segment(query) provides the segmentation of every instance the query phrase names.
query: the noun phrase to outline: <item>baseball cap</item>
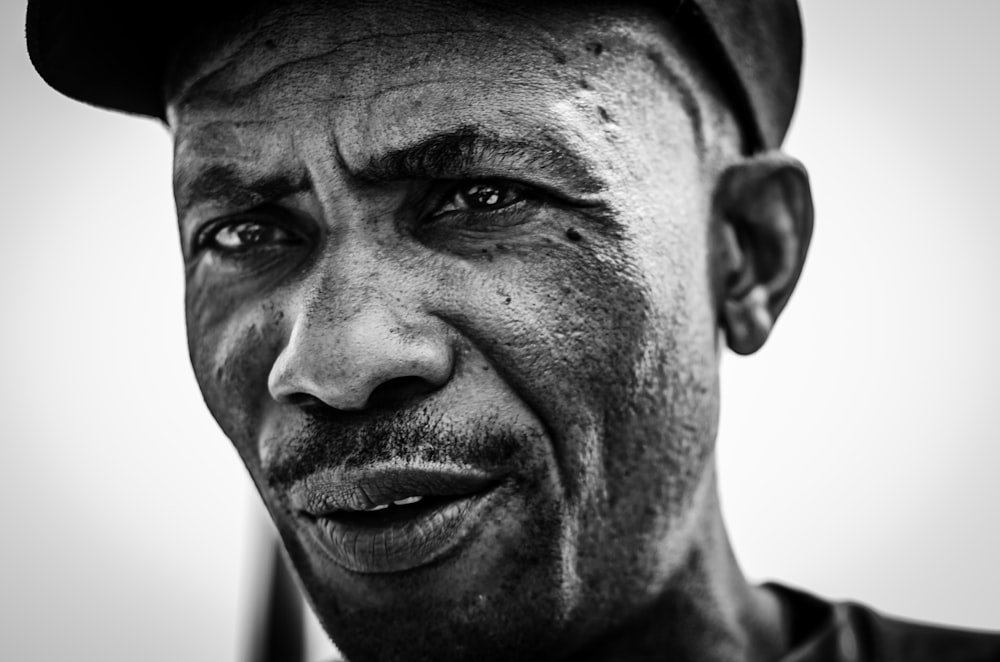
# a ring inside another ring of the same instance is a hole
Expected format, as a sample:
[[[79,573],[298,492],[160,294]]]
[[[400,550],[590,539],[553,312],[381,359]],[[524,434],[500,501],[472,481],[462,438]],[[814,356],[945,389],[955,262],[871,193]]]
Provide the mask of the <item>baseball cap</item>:
[[[26,36],[29,55],[36,70],[51,87],[76,100],[113,110],[165,119],[165,103],[162,80],[172,38],[184,27],[178,22],[197,15],[199,23],[218,19],[227,12],[239,11],[239,5],[231,0],[179,0],[169,5],[128,0],[28,0],[26,20]],[[798,93],[802,55],[802,26],[797,0],[677,0],[661,2],[681,36],[719,83],[741,125],[748,153],[779,147],[791,121]]]

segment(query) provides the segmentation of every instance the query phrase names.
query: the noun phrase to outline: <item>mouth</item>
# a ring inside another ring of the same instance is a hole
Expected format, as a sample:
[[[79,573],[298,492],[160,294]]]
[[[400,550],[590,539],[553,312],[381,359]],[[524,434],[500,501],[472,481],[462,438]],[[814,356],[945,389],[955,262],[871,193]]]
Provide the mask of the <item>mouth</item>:
[[[474,534],[496,497],[499,479],[465,468],[445,466],[414,466],[386,465],[355,471],[340,470],[316,473],[291,489],[291,505],[304,522],[312,542],[336,565],[356,573],[389,573],[406,571],[432,563],[453,551]]]

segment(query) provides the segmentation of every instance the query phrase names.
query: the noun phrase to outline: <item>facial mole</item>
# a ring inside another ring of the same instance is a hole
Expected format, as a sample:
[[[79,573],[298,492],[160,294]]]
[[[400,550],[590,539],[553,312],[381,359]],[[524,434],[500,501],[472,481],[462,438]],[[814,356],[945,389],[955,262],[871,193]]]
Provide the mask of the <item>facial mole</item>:
[[[604,50],[604,46],[599,42],[591,42],[586,45],[587,50],[595,56],[600,56]]]
[[[567,58],[565,54],[560,51],[556,51],[554,54],[554,59],[555,63],[561,65],[567,63]]]
[[[608,112],[604,107],[598,106],[597,109],[602,121],[605,122],[610,122],[611,120],[610,116]]]
[[[582,236],[579,231],[572,227],[567,229],[565,234],[568,239],[575,242],[582,240]]]
[[[585,90],[589,90],[593,88],[591,86],[589,83],[586,79],[580,79],[578,83],[580,88]]]

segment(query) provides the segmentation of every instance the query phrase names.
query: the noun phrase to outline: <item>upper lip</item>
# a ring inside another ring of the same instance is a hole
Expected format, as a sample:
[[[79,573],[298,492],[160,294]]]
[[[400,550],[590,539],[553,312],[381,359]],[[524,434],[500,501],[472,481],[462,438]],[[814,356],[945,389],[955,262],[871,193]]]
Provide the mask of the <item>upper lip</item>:
[[[387,463],[356,469],[335,469],[319,471],[291,486],[289,492],[292,507],[297,511],[315,518],[331,516],[339,512],[367,511],[387,506],[395,502],[421,497],[461,497],[485,491],[497,483],[498,479],[475,468],[432,463],[410,464]]]

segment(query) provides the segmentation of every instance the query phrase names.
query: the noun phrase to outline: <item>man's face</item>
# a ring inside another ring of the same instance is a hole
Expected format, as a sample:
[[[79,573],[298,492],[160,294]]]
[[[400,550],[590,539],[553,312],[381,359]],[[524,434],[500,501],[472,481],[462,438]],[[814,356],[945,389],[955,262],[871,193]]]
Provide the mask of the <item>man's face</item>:
[[[709,274],[710,169],[704,164],[689,71],[651,9],[470,6],[451,1],[400,7],[386,3],[316,4],[262,14],[179,64],[168,115],[176,137],[176,194],[186,267],[189,350],[206,402],[247,465],[325,627],[350,659],[513,659],[568,651],[647,604],[675,574],[696,527],[693,518],[711,482],[710,460],[717,416],[716,333]]]

